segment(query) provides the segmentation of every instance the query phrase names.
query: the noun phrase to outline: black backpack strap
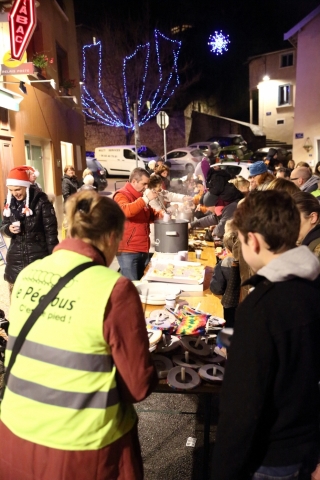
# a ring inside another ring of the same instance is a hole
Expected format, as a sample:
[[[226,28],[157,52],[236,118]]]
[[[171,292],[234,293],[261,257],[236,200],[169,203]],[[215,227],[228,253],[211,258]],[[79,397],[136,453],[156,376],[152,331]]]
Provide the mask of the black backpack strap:
[[[70,271],[65,276],[61,277],[54,287],[47,293],[39,304],[32,312],[24,324],[17,337],[14,343],[8,366],[4,378],[4,386],[2,394],[2,398],[3,398],[5,387],[7,384],[9,375],[12,368],[24,342],[28,334],[40,316],[47,307],[54,299],[62,288],[77,275],[88,268],[99,265],[97,262],[90,261],[77,266]]]

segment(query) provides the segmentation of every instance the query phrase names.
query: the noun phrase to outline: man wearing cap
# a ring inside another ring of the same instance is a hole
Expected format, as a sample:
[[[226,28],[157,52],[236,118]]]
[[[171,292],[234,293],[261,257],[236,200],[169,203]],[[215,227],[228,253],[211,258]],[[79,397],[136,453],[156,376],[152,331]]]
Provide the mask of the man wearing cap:
[[[291,172],[290,179],[293,183],[299,187],[301,191],[310,193],[318,189],[319,177],[315,175],[312,175],[311,171],[306,167],[298,167]]]
[[[271,147],[269,150],[267,155],[265,159],[265,162],[269,170],[273,172],[275,171],[275,168],[281,164],[280,160],[278,160],[278,151],[274,148]]]
[[[1,233],[11,238],[11,242],[8,251],[6,259],[7,263],[5,269],[4,278],[9,284],[10,293],[18,275],[23,268],[36,260],[41,259],[50,254],[55,246],[59,243],[58,238],[57,221],[54,209],[46,194],[31,184],[29,176],[30,166],[21,166],[11,170],[6,181],[8,188],[8,192],[4,210],[2,224],[0,229]]]
[[[249,190],[252,191],[257,189],[260,190],[265,190],[270,182],[275,178],[269,171],[268,173],[268,168],[266,164],[262,161],[258,161],[250,165],[249,170],[249,178],[250,186]]]

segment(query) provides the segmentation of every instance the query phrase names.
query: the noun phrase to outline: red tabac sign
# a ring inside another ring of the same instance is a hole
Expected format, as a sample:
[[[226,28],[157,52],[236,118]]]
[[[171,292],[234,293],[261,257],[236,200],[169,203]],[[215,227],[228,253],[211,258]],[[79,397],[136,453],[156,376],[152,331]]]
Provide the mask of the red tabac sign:
[[[36,26],[36,21],[35,0],[15,0],[9,15],[10,42],[11,44],[11,58],[18,60],[20,60],[28,45]]]

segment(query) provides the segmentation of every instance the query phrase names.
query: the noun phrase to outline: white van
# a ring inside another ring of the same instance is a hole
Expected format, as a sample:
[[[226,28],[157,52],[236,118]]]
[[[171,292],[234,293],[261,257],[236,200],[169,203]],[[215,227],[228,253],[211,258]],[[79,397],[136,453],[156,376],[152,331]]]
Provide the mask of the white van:
[[[103,166],[106,170],[108,175],[124,175],[129,176],[132,170],[137,166],[145,169],[151,159],[157,161],[159,158],[152,150],[147,147],[143,146],[138,150],[138,166],[136,163],[135,145],[118,145],[114,146],[97,147],[95,150],[95,157]]]

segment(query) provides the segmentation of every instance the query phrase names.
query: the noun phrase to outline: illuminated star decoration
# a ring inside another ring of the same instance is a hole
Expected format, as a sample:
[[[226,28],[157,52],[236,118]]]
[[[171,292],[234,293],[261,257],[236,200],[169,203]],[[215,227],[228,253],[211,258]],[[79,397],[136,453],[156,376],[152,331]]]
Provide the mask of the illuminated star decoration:
[[[154,45],[155,57],[157,62],[158,78],[158,86],[151,93],[147,91],[150,59],[150,51],[153,46],[149,43],[138,45],[132,54],[125,57],[122,63],[122,70],[123,92],[125,105],[124,114],[107,100],[108,94],[102,90],[102,79],[103,75],[102,56],[102,45],[100,41],[94,44],[85,45],[82,51],[83,55],[82,74],[84,83],[81,96],[83,108],[83,113],[89,118],[107,126],[120,127],[133,131],[135,128],[133,114],[130,103],[130,93],[128,89],[127,77],[132,75],[130,68],[131,63],[138,60],[138,55],[143,64],[143,74],[140,80],[140,88],[137,94],[138,118],[138,124],[141,126],[157,114],[166,104],[175,91],[179,84],[178,65],[178,59],[182,42],[171,39],[162,34],[159,30],[154,30]],[[86,85],[87,63],[86,55],[92,49],[98,49],[99,57],[97,68],[97,87],[98,95],[90,94],[90,86]],[[165,43],[170,46],[173,58],[171,69],[165,74],[161,63],[160,52]],[[147,104],[147,111],[143,108]]]
[[[217,55],[221,55],[225,52],[228,51],[228,44],[230,43],[229,36],[230,35],[224,35],[222,31],[220,29],[220,32],[215,31],[214,35],[210,35],[208,44],[211,48],[211,52],[216,54]]]

